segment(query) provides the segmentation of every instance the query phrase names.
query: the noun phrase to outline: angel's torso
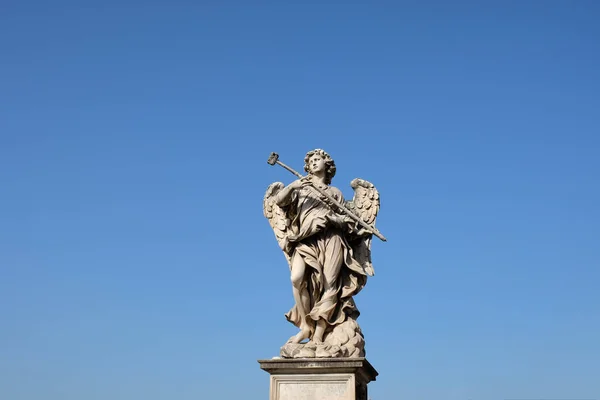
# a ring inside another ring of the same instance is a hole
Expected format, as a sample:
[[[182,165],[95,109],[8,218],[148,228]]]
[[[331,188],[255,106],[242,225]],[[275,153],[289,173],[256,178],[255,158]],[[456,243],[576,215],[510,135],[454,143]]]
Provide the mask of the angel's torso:
[[[320,199],[321,195],[316,190],[311,187],[303,187],[297,191],[297,221],[299,230],[303,231],[304,235],[309,235],[323,229],[317,229],[317,225],[323,228],[326,223],[325,216],[333,212],[331,208]],[[331,186],[327,186],[322,188],[335,199],[342,203],[344,201],[342,192],[338,188]]]

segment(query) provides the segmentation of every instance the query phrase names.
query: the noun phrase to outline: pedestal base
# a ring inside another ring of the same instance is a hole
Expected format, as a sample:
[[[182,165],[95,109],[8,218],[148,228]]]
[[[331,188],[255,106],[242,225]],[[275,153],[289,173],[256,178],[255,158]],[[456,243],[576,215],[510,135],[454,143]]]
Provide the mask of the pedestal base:
[[[320,359],[312,358],[310,359],[280,359],[258,360],[261,368],[270,373],[270,400],[367,400],[367,384],[375,380],[378,373],[365,358],[336,358]]]

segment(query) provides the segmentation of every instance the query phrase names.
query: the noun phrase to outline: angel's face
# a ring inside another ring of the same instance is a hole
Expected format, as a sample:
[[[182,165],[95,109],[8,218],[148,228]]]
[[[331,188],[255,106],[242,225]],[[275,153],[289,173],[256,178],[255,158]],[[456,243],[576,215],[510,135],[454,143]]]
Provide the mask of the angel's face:
[[[311,156],[308,162],[311,173],[315,174],[319,172],[324,172],[326,167],[325,163],[325,159],[320,155],[316,154],[312,156]]]

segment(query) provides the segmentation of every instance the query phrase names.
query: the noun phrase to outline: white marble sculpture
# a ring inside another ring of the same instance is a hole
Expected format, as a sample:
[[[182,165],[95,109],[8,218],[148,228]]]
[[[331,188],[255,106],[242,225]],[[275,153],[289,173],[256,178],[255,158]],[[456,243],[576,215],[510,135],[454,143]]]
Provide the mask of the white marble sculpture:
[[[286,186],[280,182],[271,183],[264,196],[264,214],[273,229],[290,267],[293,295],[295,304],[285,316],[292,323],[299,328],[299,332],[288,340],[281,350],[281,357],[288,358],[337,357],[364,357],[364,339],[360,328],[356,321],[359,313],[353,298],[365,286],[368,276],[373,276],[374,272],[371,260],[371,242],[373,234],[385,241],[385,237],[374,227],[380,204],[378,191],[370,182],[356,178],[351,183],[354,193],[353,201],[345,201],[342,192],[337,188],[330,185],[336,171],[334,160],[323,150],[317,149],[306,153],[304,169],[309,174],[304,177],[279,161],[277,153],[272,153],[268,161],[270,165],[279,164],[301,178]]]

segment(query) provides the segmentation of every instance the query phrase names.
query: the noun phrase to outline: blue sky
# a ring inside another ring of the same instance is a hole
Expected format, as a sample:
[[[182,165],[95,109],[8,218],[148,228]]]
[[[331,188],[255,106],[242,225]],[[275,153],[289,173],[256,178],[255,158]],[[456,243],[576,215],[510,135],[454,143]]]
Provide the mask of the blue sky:
[[[324,147],[334,158],[339,169],[333,184],[351,197],[350,180],[359,176],[376,184],[383,202],[377,225],[390,241],[373,243],[374,276],[356,299],[369,359],[381,376],[369,386],[372,399],[458,400],[513,399],[599,399],[600,275],[600,119],[600,3],[592,1],[256,2],[58,1],[1,2],[0,26],[0,398],[9,400],[202,399],[264,399],[268,394],[268,377],[255,360],[276,356],[280,345],[296,331],[282,316],[293,305],[288,268],[261,209],[264,191],[272,181],[292,182],[289,172],[265,164],[270,151],[299,170],[306,150]]]

